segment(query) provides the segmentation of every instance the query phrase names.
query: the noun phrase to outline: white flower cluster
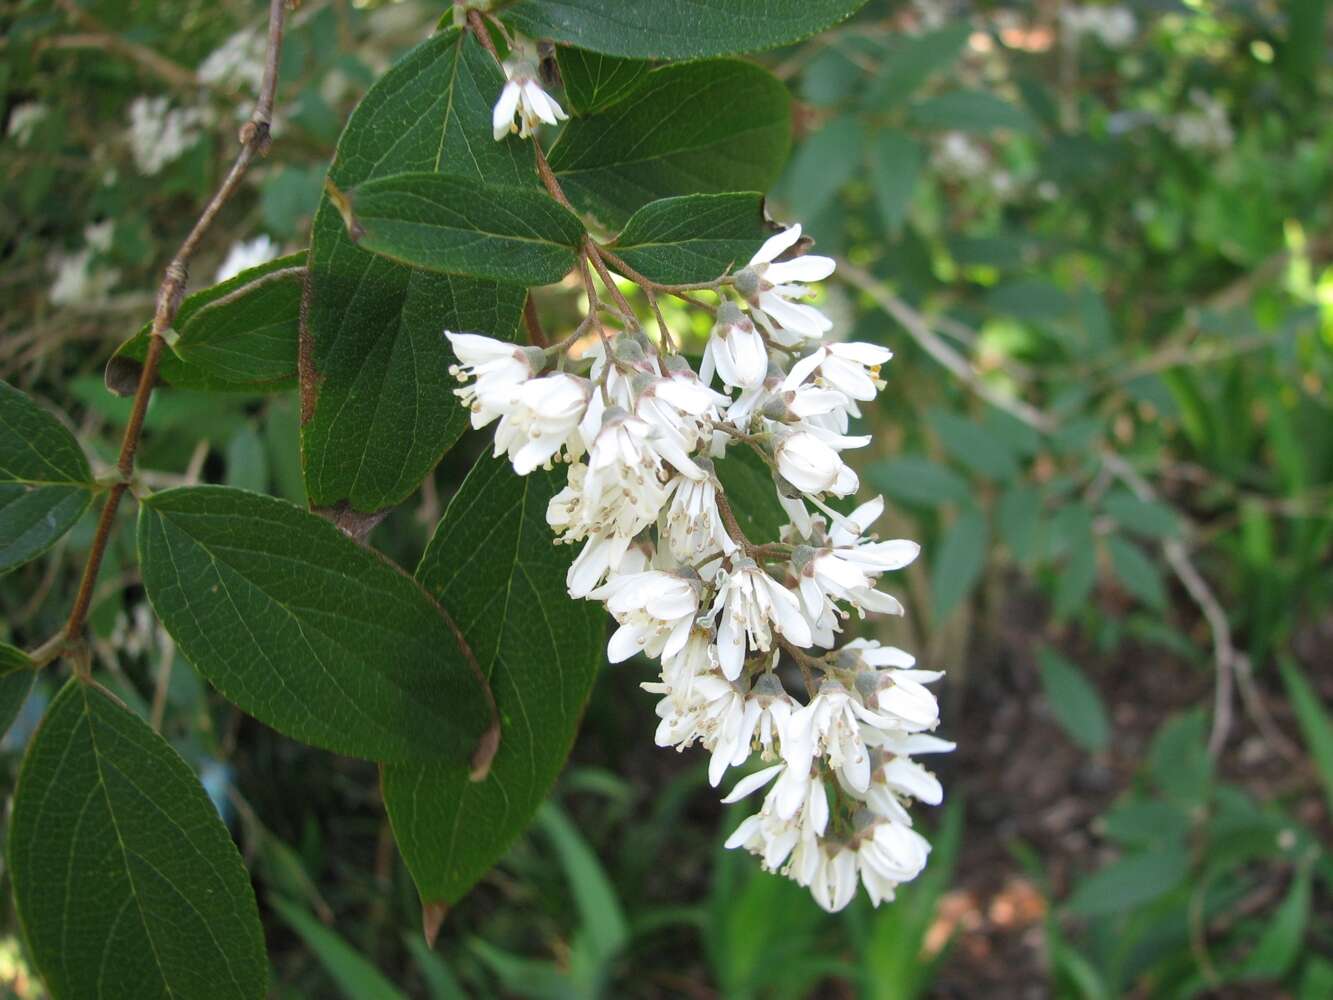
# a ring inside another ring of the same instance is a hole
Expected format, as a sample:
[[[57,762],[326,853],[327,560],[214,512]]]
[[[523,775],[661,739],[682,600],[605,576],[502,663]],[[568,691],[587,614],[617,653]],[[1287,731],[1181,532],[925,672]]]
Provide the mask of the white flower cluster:
[[[167,164],[177,159],[200,140],[204,113],[198,108],[172,108],[166,96],[155,97],[139,96],[129,106],[130,124],[128,134],[132,154],[139,171],[146,176],[156,175]]]
[[[1194,109],[1183,112],[1168,120],[1168,129],[1181,147],[1206,152],[1225,152],[1234,144],[1234,131],[1229,121],[1226,109],[1222,102],[1196,87],[1189,95]]]
[[[1060,13],[1061,25],[1069,37],[1076,42],[1085,37],[1095,38],[1108,49],[1123,49],[1133,40],[1138,26],[1134,13],[1126,6],[1085,5],[1069,5],[1061,8]]]
[[[75,253],[67,254],[57,251],[49,256],[48,265],[54,276],[47,293],[52,305],[77,307],[96,306],[106,301],[120,280],[120,270],[103,266],[102,258],[111,249],[114,232],[114,223],[111,219],[85,226],[84,233],[85,245]]]
[[[805,300],[811,283],[830,276],[835,262],[823,256],[789,256],[802,234],[796,225],[770,238],[742,270],[719,283],[721,303],[697,373],[668,343],[659,346],[635,329],[601,341],[581,357],[571,357],[569,340],[551,348],[524,347],[469,333],[447,333],[460,363],[453,369],[475,428],[495,424],[494,454],[508,456],[518,474],[568,461],[568,485],[550,501],[546,518],[563,543],[582,545],[566,577],[571,596],[602,601],[618,624],[607,653],[614,663],[641,653],[661,661],[660,681],[643,686],[659,696],[657,743],[682,749],[698,743],[711,753],[711,784],[757,755],[766,767],[740,780],[723,802],[733,802],[768,784],[763,804],[728,840],[800,883],[829,911],[847,906],[860,881],[876,904],[923,870],[930,844],[912,828],[907,801],[940,802],[941,785],[912,755],[952,750],[952,744],[928,734],[938,722],[937,702],[925,686],[941,675],[916,669],[911,655],[860,638],[833,649],[851,611],[901,614],[901,604],[876,586],[881,575],[911,563],[919,547],[907,540],[880,540],[868,530],[884,508],[879,497],[842,516],[828,507],[826,497],[852,495],[859,482],[841,453],[871,440],[848,434],[850,418],[884,386],[878,373],[892,352],[873,344],[823,342],[832,323]],[[776,538],[750,540],[743,533],[714,466],[733,448],[751,449],[768,465],[788,522]],[[805,679],[803,699],[792,695],[778,668],[784,650]]]
[[[232,35],[217,49],[210,53],[198,67],[197,76],[203,84],[257,94],[261,85],[265,65],[266,33],[251,29],[244,29]]]

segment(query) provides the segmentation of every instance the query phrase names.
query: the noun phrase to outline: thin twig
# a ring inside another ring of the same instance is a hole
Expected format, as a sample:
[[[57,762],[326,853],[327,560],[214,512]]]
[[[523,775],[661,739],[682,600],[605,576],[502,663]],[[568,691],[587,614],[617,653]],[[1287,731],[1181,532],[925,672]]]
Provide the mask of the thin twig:
[[[267,46],[263,78],[254,111],[239,133],[241,147],[233,166],[168,265],[159,288],[148,347],[117,462],[119,481],[112,485],[100,515],[75,602],[64,630],[66,648],[80,641],[95,585],[111,534],[119,504],[130,483],[145,416],[156,378],[166,330],[170,328],[182,301],[188,279],[188,265],[204,235],[237,188],[253,160],[268,150],[286,11],[286,0],[270,0]]]
[[[529,342],[534,346],[544,348],[548,347],[550,342],[541,324],[535,301],[530,290],[525,301],[523,317],[528,334]]]

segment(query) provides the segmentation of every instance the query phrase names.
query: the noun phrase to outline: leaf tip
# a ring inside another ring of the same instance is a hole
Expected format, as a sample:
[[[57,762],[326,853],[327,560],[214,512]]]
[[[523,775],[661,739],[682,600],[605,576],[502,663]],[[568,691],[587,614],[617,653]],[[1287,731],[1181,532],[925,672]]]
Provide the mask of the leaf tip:
[[[422,920],[423,934],[428,947],[433,949],[443,922],[448,912],[448,905],[440,901],[422,902]]]

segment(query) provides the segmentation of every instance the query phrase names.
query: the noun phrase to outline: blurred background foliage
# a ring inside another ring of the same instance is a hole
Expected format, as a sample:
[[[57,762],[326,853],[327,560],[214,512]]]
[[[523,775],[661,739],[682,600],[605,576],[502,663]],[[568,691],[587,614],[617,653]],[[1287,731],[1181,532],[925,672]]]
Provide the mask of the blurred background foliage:
[[[900,581],[909,615],[887,635],[949,672],[942,729],[960,748],[939,766],[950,802],[924,821],[936,847],[928,872],[877,913],[863,899],[837,919],[824,916],[802,890],[719,848],[737,817],[712,803],[699,757],[656,750],[641,665],[604,670],[568,771],[532,829],[446,921],[436,949],[425,947],[416,897],[381,814],[374,767],[286,742],[212,696],[153,621],[128,556],[133,530],[119,531],[94,603],[95,652],[118,691],[195,765],[251,863],[266,923],[278,997],[1059,997],[1333,996],[1333,560],[1333,80],[1326,1],[1148,0],[1117,5],[872,0],[855,20],[807,44],[763,56],[796,97],[796,146],[769,208],[781,220],[798,220],[843,266],[823,305],[851,335],[894,348],[862,480],[891,500],[891,534],[921,539],[926,554]],[[129,404],[105,392],[101,369],[113,348],[149,317],[157,273],[217,182],[256,86],[264,5],[240,0],[5,0],[0,6],[0,376],[71,414],[89,450],[109,466]],[[197,260],[194,288],[279,252],[301,251],[329,155],[350,107],[399,52],[427,35],[445,5],[304,0],[283,51],[276,143]],[[252,397],[169,390],[154,396],[140,462],[149,485],[216,480],[303,501],[292,394]],[[57,556],[0,578],[6,641],[35,646],[63,621],[92,522],[66,537]],[[412,566],[470,456],[458,448],[420,494],[376,529],[373,544]],[[33,690],[3,690],[2,780],[9,781],[55,678],[42,677]],[[0,920],[0,983],[19,997],[37,997],[10,913]],[[548,329],[569,325],[576,291],[554,289],[540,300]]]

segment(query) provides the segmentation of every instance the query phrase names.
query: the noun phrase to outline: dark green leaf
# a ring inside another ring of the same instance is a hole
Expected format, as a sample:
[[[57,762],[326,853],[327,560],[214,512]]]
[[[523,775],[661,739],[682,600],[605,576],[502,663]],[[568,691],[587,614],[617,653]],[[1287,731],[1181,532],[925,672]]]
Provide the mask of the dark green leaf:
[[[227,281],[187,296],[175,318],[176,341],[162,353],[158,371],[161,380],[172,387],[213,391],[272,391],[293,387],[296,378],[299,317],[306,253],[285,256],[242,272]],[[145,324],[138,333],[120,346],[106,365],[105,381],[110,391],[123,396],[134,394],[147,348],[151,324]]]
[[[1100,696],[1075,665],[1050,649],[1043,649],[1039,655],[1043,690],[1057,721],[1075,743],[1092,752],[1102,751],[1109,745],[1111,730]]]
[[[1071,551],[1057,578],[1054,605],[1054,611],[1057,618],[1064,619],[1081,609],[1091,593],[1096,581],[1096,550],[1089,537],[1088,545]]]
[[[1102,507],[1125,529],[1147,537],[1160,538],[1177,537],[1179,530],[1176,515],[1170,506],[1160,502],[1141,500],[1125,490],[1107,494]]]
[[[932,75],[945,69],[956,60],[972,30],[968,22],[963,19],[952,25],[914,37],[902,38],[884,60],[882,70],[866,96],[865,103],[868,110],[881,111],[899,105],[910,96]]]
[[[962,512],[955,522],[945,530],[942,543],[931,561],[931,583],[935,620],[941,623],[966,598],[978,581],[985,562],[989,533],[985,517],[981,512],[969,509]]]
[[[5,735],[20,711],[34,683],[36,674],[31,661],[23,651],[6,643],[0,643],[0,740]]]
[[[430,271],[460,274],[531,286],[556,283],[574,267],[575,251],[586,232],[577,218],[546,193],[530,188],[492,186],[471,178],[416,172],[377,178],[346,192],[353,238],[359,247],[408,265]]]
[[[7,383],[0,381],[0,574],[8,571],[43,553],[72,527],[90,503],[92,474],[87,459],[73,435],[58,419]]]
[[[790,139],[789,97],[783,85],[759,66],[733,60],[715,60],[654,69],[630,96],[602,112],[570,121],[549,153],[550,164],[573,203],[608,226],[619,227],[635,211],[654,199],[688,194],[767,190],[781,169]]]
[[[1107,538],[1107,545],[1115,575],[1130,593],[1155,609],[1163,609],[1166,603],[1166,591],[1159,569],[1135,544],[1117,536]]]
[[[1329,810],[1333,814],[1333,718],[1321,704],[1319,697],[1299,668],[1290,660],[1283,658],[1279,664],[1284,683],[1303,738],[1323,783]]]
[[[587,943],[595,964],[602,965],[614,959],[629,941],[629,928],[615,888],[591,847],[565,813],[552,802],[545,802],[538,813],[538,824],[551,842],[563,868],[580,917],[580,931]]]
[[[764,460],[747,446],[736,444],[729,448],[724,458],[715,460],[715,471],[740,526],[746,536],[756,543],[775,541],[780,537],[781,528],[790,520],[778,500],[772,473]]]
[[[1017,460],[1007,441],[994,434],[986,427],[967,417],[945,410],[935,409],[927,415],[928,422],[939,438],[944,448],[952,457],[978,474],[1000,481],[1010,480],[1018,471]]]
[[[1163,842],[1183,844],[1193,824],[1188,811],[1173,803],[1154,800],[1132,800],[1122,805],[1118,805],[1104,815],[1107,837],[1127,845],[1150,845]]]
[[[352,541],[329,522],[282,500],[220,487],[177,488],[143,500],[139,524],[139,550],[145,588],[157,614],[186,657],[233,703],[286,735],[336,752],[380,761],[446,757],[466,772],[469,756],[491,718],[485,691],[467,662],[443,613],[415,582],[378,555]]]
[[[970,498],[971,490],[967,482],[951,468],[920,456],[902,456],[897,458],[871,464],[866,471],[866,477],[875,488],[895,499],[927,507],[950,501],[962,501]]]
[[[1201,710],[1192,710],[1174,717],[1162,725],[1154,736],[1147,758],[1148,768],[1156,784],[1173,800],[1194,804],[1202,803],[1208,795],[1213,770],[1211,758],[1207,751],[1207,731],[1206,720]]]
[[[315,218],[310,261],[310,302],[302,351],[303,467],[310,502],[327,508],[346,500],[357,511],[377,511],[408,496],[465,428],[467,411],[456,403],[448,370],[454,359],[441,333],[446,329],[471,331],[507,339],[515,337],[525,298],[523,287],[414,269],[362,250],[351,242],[336,208],[326,196]],[[374,85],[352,115],[339,142],[330,178],[342,191],[391,174],[431,170],[504,186],[537,185],[531,144],[514,136],[495,143],[491,131],[491,108],[505,81],[499,67],[470,33],[447,31],[410,51]]]
[[[924,160],[924,155],[921,145],[905,133],[894,129],[886,129],[875,136],[870,145],[870,178],[882,222],[889,231],[896,232],[906,220],[912,196],[915,190]]]
[[[1301,954],[1310,917],[1312,889],[1311,866],[1303,863],[1298,869],[1285,898],[1269,920],[1254,948],[1246,958],[1242,969],[1245,976],[1277,981],[1283,978]]]
[[[650,63],[639,60],[618,58],[568,46],[561,46],[556,49],[556,56],[567,100],[567,110],[574,114],[586,115],[610,106],[631,93],[651,69]]]
[[[1042,502],[1040,494],[1036,489],[1020,481],[1010,486],[1001,497],[996,511],[998,534],[1018,562],[1027,562],[1035,555],[1038,529],[1042,510]]]
[[[912,122],[919,127],[984,132],[999,128],[1006,128],[1025,131],[1033,128],[1034,123],[1025,111],[985,91],[959,90],[933,96],[913,105],[910,109],[909,116]]]
[[[852,116],[836,117],[824,127],[805,139],[797,148],[788,167],[780,188],[780,199],[799,218],[811,220],[832,203],[844,185],[861,171],[865,135],[860,121]]]
[[[506,20],[527,36],[567,43],[611,55],[639,58],[689,59],[769,49],[804,39],[839,22],[861,7],[866,0],[617,0],[612,17],[604,0],[522,0],[504,11]]]
[[[94,686],[71,679],[53,701],[26,754],[16,792],[7,848],[15,900],[35,962],[56,997],[264,997],[268,980],[263,935],[248,874],[216,810],[188,765],[147,725]]]
[[[512,840],[526,826],[553,783],[572,744],[597,669],[603,658],[604,614],[595,604],[570,600],[564,580],[574,553],[569,547],[554,545],[544,517],[549,500],[563,483],[563,473],[540,470],[518,478],[505,461],[482,456],[453,499],[418,567],[417,578],[453,615],[492,686],[501,717],[502,738],[488,778],[471,784],[462,762],[416,762],[386,765],[382,770],[383,799],[400,849],[424,902],[452,904],[502,855]]]
[[[1188,872],[1188,855],[1182,847],[1173,846],[1160,848],[1146,853],[1130,855],[1109,865],[1081,881],[1068,901],[1069,910],[1080,916],[1091,917],[1117,913],[1156,899],[1178,886]]]
[[[405,1000],[404,994],[397,990],[362,954],[357,951],[341,936],[321,923],[305,910],[281,898],[270,897],[268,903],[303,941],[324,967],[330,978],[347,1000]]]
[[[654,201],[640,208],[628,221],[611,249],[636,271],[662,284],[685,284],[711,281],[727,271],[743,268],[765,240],[778,229],[765,218],[762,194],[716,194],[682,196]]]

